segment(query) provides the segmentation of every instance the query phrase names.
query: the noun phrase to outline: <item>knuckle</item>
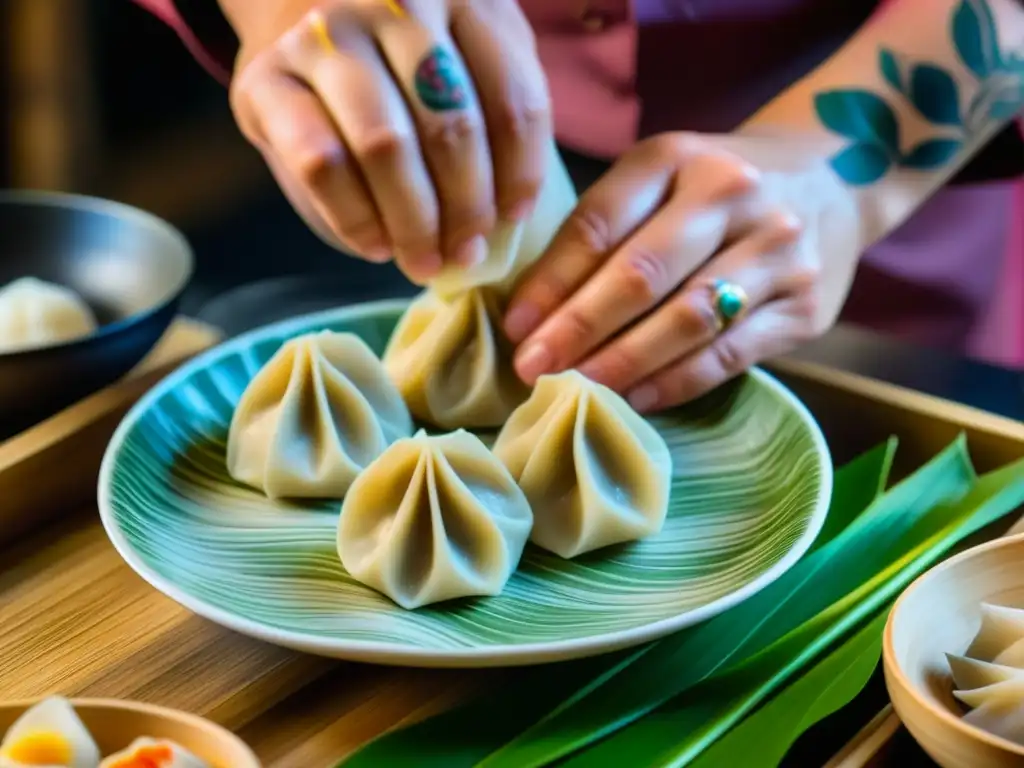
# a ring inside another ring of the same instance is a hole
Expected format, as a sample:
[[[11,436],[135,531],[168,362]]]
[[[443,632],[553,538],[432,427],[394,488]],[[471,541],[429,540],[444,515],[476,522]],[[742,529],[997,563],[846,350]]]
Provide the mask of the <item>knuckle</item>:
[[[625,345],[620,344],[612,347],[602,354],[599,363],[602,376],[606,383],[615,388],[615,383],[628,381],[633,379],[637,372],[644,369],[643,362],[637,350]]]
[[[429,149],[447,154],[458,154],[463,151],[466,144],[474,140],[482,134],[482,126],[479,118],[475,111],[462,111],[432,125],[425,131],[424,142]]]
[[[412,140],[410,136],[392,126],[378,126],[360,132],[351,140],[352,150],[355,155],[369,162],[394,162],[405,153]]]
[[[564,312],[562,318],[562,325],[566,333],[571,339],[578,340],[592,339],[596,333],[596,324],[588,315],[585,311],[577,307],[568,307]]]
[[[802,232],[803,224],[800,218],[794,214],[789,212],[778,211],[771,214],[765,219],[765,227],[767,235],[772,243],[783,244],[794,241]]]
[[[795,268],[787,281],[790,292],[798,295],[805,296],[814,293],[822,278],[822,268],[820,264],[799,263]]]
[[[300,144],[287,153],[291,160],[292,171],[300,181],[309,186],[315,188],[323,187],[332,173],[339,169],[342,159],[336,148]]]
[[[677,159],[692,155],[698,151],[700,144],[700,138],[694,133],[677,131],[661,133],[647,139],[642,142],[645,149],[657,157],[665,157]]]
[[[564,223],[566,234],[575,242],[595,252],[602,253],[611,246],[611,228],[608,217],[589,206],[578,206]]]
[[[633,303],[649,304],[661,298],[671,286],[669,284],[670,279],[664,258],[653,251],[645,248],[633,248],[628,254],[622,264],[616,277],[616,284],[627,299]]]
[[[339,234],[362,248],[370,247],[380,240],[382,233],[380,225],[375,219],[367,218],[359,218],[361,219],[343,221],[339,227]]]
[[[533,136],[540,135],[550,122],[550,108],[545,98],[544,103],[535,103],[525,100],[516,102],[505,100],[492,119],[492,130],[505,139],[524,143]]]
[[[718,332],[718,317],[713,308],[707,291],[683,291],[676,300],[669,303],[668,307],[672,314],[672,320],[681,333],[697,338],[710,338]]]
[[[739,374],[748,368],[752,362],[746,352],[727,336],[723,336],[719,341],[712,346],[712,352],[716,365],[727,375]]]

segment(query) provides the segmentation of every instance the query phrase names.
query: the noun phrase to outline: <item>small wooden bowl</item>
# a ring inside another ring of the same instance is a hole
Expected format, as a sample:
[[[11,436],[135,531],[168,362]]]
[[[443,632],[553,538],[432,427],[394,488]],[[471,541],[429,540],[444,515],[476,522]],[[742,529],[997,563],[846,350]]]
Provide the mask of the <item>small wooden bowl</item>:
[[[261,763],[252,751],[236,736],[220,726],[197,716],[174,710],[137,702],[103,699],[71,699],[71,704],[98,746],[102,755],[107,756],[129,746],[134,739],[142,736],[172,740],[216,768],[262,768]],[[21,700],[0,704],[0,734],[4,733],[22,713],[39,701]]]
[[[980,628],[981,603],[1024,608],[1024,534],[996,540],[963,552],[922,575],[906,589],[889,614],[883,641],[883,659],[886,684],[895,710],[917,743],[943,768],[1005,768],[1024,765],[1024,746],[994,735],[961,720],[965,709],[952,695],[953,683],[945,653],[963,654]]]

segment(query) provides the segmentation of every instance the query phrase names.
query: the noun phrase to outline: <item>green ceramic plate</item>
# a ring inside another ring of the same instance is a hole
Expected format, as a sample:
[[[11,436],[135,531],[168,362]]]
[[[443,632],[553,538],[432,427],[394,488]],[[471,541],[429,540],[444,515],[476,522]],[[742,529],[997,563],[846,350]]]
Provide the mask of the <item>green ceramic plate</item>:
[[[760,590],[789,568],[810,545],[823,523],[831,490],[831,463],[826,444],[812,417],[792,394],[766,374],[757,370],[704,400],[653,420],[671,448],[675,467],[668,520],[661,534],[651,540],[612,548],[568,561],[529,547],[519,568],[500,597],[460,601],[408,612],[348,577],[334,548],[339,503],[288,504],[273,502],[233,482],[225,471],[225,442],[233,407],[256,372],[289,337],[325,328],[356,333],[380,353],[406,303],[382,302],[339,309],[278,324],[239,337],[194,360],[159,384],[128,414],[111,441],[100,472],[99,505],[106,530],[121,555],[148,583],[198,614],[239,632],[294,649],[345,659],[416,666],[482,666],[538,663],[601,653],[648,641],[712,617]]]

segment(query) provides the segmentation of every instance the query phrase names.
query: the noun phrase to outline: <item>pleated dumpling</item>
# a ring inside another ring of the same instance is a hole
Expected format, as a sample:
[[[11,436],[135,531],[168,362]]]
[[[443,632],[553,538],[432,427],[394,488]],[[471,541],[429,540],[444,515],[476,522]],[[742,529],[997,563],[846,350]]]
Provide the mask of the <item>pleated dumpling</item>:
[[[501,304],[495,291],[479,287],[450,298],[428,290],[413,302],[403,316],[393,334],[383,357],[384,365],[414,416],[425,422],[446,428],[484,428],[500,426],[529,395],[529,389],[517,376],[512,366],[512,347],[500,330]]]
[[[963,656],[947,655],[955,687],[954,696],[971,709],[964,716],[964,721],[996,735],[1024,744],[1024,610],[988,604],[981,604],[981,625],[975,637]]]
[[[336,540],[341,561],[352,577],[380,592],[407,610],[457,597],[498,595],[519,563],[533,520],[528,501],[507,471],[476,436],[461,430],[441,436],[429,436],[421,431],[413,437],[398,441],[358,477],[344,500]]]
[[[232,477],[275,498],[342,498],[360,471],[382,454],[393,441],[412,434],[412,421],[404,402],[373,352],[355,335],[325,331],[299,337],[286,342],[255,376],[242,395],[231,421],[227,450],[227,466]]]
[[[1024,610],[989,604],[981,604],[981,624],[978,632],[965,654],[969,658],[1011,666],[1024,667]]]
[[[532,542],[565,558],[617,543],[651,536],[659,532],[666,518],[672,470],[670,451],[661,436],[616,393],[574,371],[540,377],[532,396],[513,413],[500,433],[493,449],[526,494],[535,515]]]
[[[65,287],[28,277],[14,281],[0,289],[0,353],[4,353],[47,346],[77,339],[90,334],[97,328],[97,322],[90,308],[77,294]]]
[[[443,295],[452,295],[477,286],[490,286],[505,292],[526,267],[539,257],[577,202],[574,186],[559,155],[555,144],[551,141],[545,180],[532,213],[523,221],[512,223],[500,223],[488,239],[488,254],[480,264],[468,268],[449,266],[431,281],[430,288]]]

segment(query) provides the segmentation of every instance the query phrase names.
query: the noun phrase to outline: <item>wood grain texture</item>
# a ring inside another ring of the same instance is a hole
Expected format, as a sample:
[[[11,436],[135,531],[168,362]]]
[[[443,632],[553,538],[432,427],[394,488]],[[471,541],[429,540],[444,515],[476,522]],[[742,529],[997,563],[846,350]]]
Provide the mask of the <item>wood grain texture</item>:
[[[108,541],[94,509],[86,507],[2,552],[4,566],[0,574],[0,689],[5,699],[61,694],[68,696],[120,698],[154,703],[198,714],[239,733],[269,767],[314,768],[330,765],[385,730],[422,717],[451,704],[472,685],[495,680],[500,673],[401,670],[348,664],[296,653],[238,635],[195,616],[147,585],[126,566]]]
[[[143,582],[126,566],[108,542],[93,505],[65,503],[42,529],[0,549],[0,694],[5,699],[60,693],[71,696],[104,696],[139,700],[189,711],[209,718],[242,735],[269,768],[328,768],[375,735],[445,708],[475,688],[501,686],[503,672],[493,671],[402,670],[341,663],[295,653],[243,637],[196,617]],[[831,383],[818,372],[812,377],[788,376],[786,383],[815,404],[815,411],[825,424],[833,424],[845,414],[857,412],[857,426],[874,442],[898,431],[908,461],[920,463],[944,445],[945,431],[958,428],[961,420],[945,406],[883,385],[860,386],[860,382]],[[978,418],[967,425],[972,444],[986,447],[975,456],[981,472],[1018,457],[1023,444],[1013,429]],[[883,715],[830,764],[850,768],[886,764],[876,741],[887,742],[893,721]],[[49,478],[57,477],[66,467],[49,463]],[[894,408],[902,415],[897,430],[891,417]],[[897,395],[907,401],[897,408],[893,403]]]

